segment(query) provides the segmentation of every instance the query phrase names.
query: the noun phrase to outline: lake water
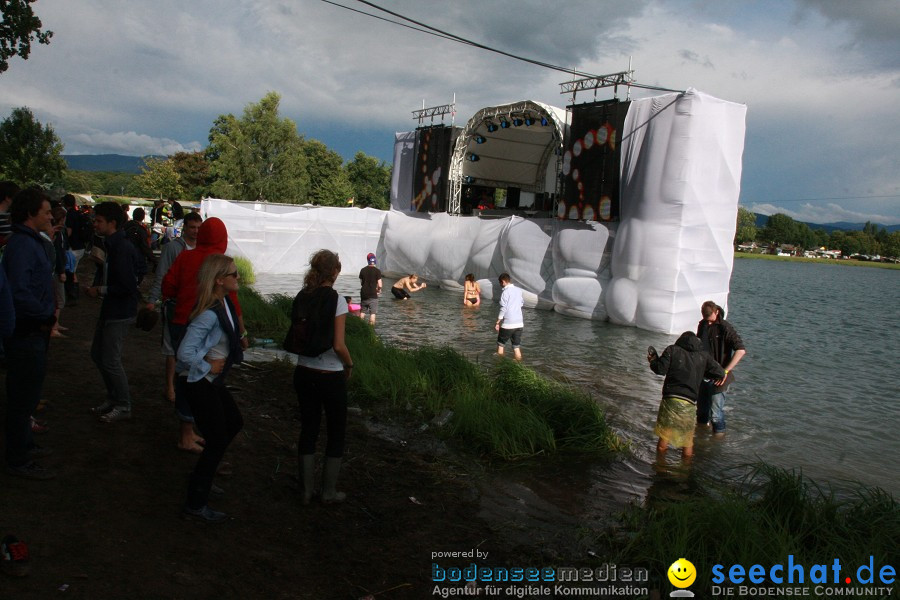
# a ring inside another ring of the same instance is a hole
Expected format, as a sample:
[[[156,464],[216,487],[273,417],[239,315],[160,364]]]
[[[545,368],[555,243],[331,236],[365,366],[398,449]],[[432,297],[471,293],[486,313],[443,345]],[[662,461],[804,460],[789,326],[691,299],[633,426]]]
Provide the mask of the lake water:
[[[699,433],[693,468],[710,473],[758,460],[798,470],[820,482],[830,482],[838,487],[857,480],[900,495],[900,469],[896,463],[900,448],[900,380],[896,365],[900,336],[900,271],[832,265],[737,259],[734,266],[728,317],[744,340],[748,353],[735,371],[737,382],[728,390],[728,435],[720,441]],[[569,317],[547,311],[525,310],[524,363],[551,377],[565,379],[589,392],[605,409],[614,427],[634,444],[634,454],[610,467],[584,467],[576,477],[589,478],[589,493],[617,503],[645,495],[655,482],[653,429],[663,380],[650,372],[644,355],[649,344],[661,350],[678,337]],[[477,309],[463,310],[460,292],[433,288],[414,294],[409,301],[397,302],[386,293],[380,302],[376,332],[398,346],[449,344],[475,360],[488,361],[495,350],[497,305],[487,300]],[[262,293],[297,293],[301,276],[260,275],[255,287]],[[359,285],[355,276],[342,275],[335,286],[341,293],[358,299]],[[680,453],[670,451],[670,460],[676,461]]]

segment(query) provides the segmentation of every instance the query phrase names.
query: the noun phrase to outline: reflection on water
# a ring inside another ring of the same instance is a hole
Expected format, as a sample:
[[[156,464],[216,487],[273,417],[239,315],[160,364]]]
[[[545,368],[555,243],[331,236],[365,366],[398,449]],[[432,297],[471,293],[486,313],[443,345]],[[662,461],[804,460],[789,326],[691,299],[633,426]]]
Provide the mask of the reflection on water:
[[[693,468],[707,474],[760,459],[789,468],[799,468],[813,478],[835,482],[857,479],[897,493],[900,489],[893,460],[900,450],[895,432],[900,424],[900,386],[893,361],[900,332],[899,272],[874,269],[736,260],[728,316],[747,344],[748,354],[736,370],[737,382],[728,393],[729,432],[723,440],[713,439],[706,430],[698,432]],[[663,378],[651,374],[644,355],[649,344],[661,350],[678,337],[560,315],[554,312],[526,310],[522,348],[525,364],[550,377],[569,382],[585,390],[604,407],[613,426],[633,444],[633,453],[612,465],[575,465],[567,470],[554,463],[544,469],[523,465],[519,475],[539,487],[549,477],[568,479],[575,488],[563,484],[560,489],[584,491],[586,502],[600,510],[647,494],[648,488],[670,488],[680,460],[680,451],[669,451],[667,473],[661,476],[654,468],[655,442],[653,431]],[[461,291],[440,290],[436,284],[401,302],[387,294],[380,298],[376,330],[381,337],[403,348],[424,344],[452,346],[476,362],[484,362],[495,353],[497,304],[485,300],[479,308],[463,308]],[[260,275],[255,287],[263,294],[278,292],[294,294],[300,286],[300,275]],[[359,283],[355,276],[342,275],[335,286],[343,294],[359,298]]]

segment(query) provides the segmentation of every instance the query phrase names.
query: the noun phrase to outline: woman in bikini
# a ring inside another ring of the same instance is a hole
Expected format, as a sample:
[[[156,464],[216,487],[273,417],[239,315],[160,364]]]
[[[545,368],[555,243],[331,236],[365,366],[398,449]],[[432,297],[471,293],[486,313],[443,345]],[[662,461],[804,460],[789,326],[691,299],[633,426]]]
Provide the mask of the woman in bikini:
[[[464,286],[464,296],[463,305],[467,307],[476,307],[480,305],[480,286],[476,281],[474,275],[470,273],[466,275]]]

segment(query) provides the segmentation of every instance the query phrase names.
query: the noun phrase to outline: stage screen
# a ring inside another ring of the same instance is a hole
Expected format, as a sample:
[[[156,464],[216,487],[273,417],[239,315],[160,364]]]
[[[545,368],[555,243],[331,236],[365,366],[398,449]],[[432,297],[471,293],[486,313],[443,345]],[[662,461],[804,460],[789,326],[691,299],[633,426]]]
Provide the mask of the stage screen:
[[[557,216],[562,219],[608,221],[617,221],[619,217],[620,146],[622,130],[630,102],[609,101],[576,105],[568,107],[572,112],[572,122],[563,157],[562,173],[564,185],[563,196],[558,205]]]
[[[453,127],[440,125],[416,129],[416,158],[413,182],[412,201],[410,210],[414,212],[441,212],[446,210],[447,184],[453,138]]]

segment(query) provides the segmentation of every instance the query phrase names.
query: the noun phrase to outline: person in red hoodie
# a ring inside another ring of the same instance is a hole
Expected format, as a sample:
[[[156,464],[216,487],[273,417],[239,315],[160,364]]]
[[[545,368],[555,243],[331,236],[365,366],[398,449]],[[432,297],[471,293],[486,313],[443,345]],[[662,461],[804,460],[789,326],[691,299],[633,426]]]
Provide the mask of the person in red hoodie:
[[[201,224],[197,237],[197,242],[194,249],[181,252],[171,266],[163,279],[161,290],[163,298],[175,300],[175,310],[168,323],[172,345],[176,353],[186,331],[190,314],[197,302],[197,277],[201,266],[206,257],[212,254],[224,254],[228,244],[226,226],[219,218],[211,217]],[[181,432],[179,448],[198,453],[202,451],[202,440],[193,431],[194,419],[185,394],[186,378],[177,375],[175,389],[175,404],[176,412],[181,422]],[[243,322],[241,309],[236,292],[231,292],[229,296],[235,308],[242,347],[246,349],[250,344]],[[194,442],[192,447],[184,445],[184,440],[193,438]]]

